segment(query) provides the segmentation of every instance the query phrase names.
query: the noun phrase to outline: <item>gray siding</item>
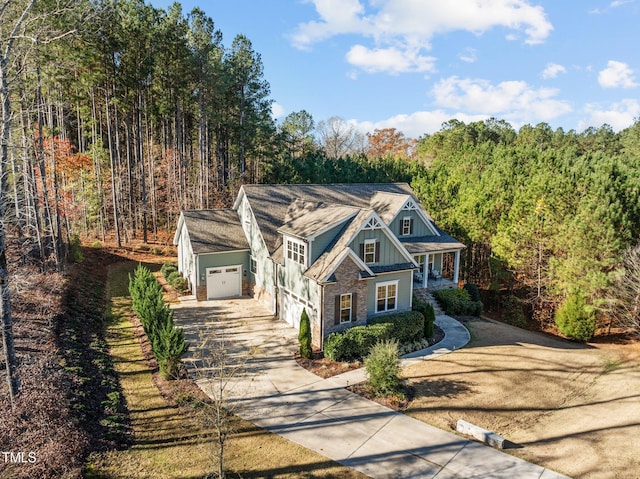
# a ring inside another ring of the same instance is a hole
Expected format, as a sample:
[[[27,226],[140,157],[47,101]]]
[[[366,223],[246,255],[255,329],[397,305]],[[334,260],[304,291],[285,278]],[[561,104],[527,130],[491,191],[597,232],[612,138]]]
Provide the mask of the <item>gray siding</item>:
[[[394,273],[382,274],[368,281],[367,296],[367,317],[369,318],[373,316],[395,312],[399,312],[406,311],[411,309],[412,293],[412,271],[403,271]],[[397,302],[397,310],[386,313],[376,313],[376,295],[377,283],[399,280],[398,281]]]
[[[379,241],[380,253],[380,261],[373,265],[388,265],[392,264],[405,263],[408,261],[401,253],[398,249],[381,229],[374,230],[364,230],[360,232],[350,244],[351,249],[360,257],[360,244],[369,239],[375,239]]]
[[[285,259],[284,265],[278,268],[278,286],[284,288],[309,302],[315,305],[318,305],[318,286],[316,282],[302,275],[307,268],[297,263]]]
[[[206,285],[206,268],[229,266],[242,265],[243,272],[242,276],[243,280],[247,279],[249,272],[249,254],[248,250],[243,252],[229,252],[206,254],[200,254],[198,262],[199,269],[198,280],[199,285]]]
[[[411,210],[407,211],[400,211],[394,220],[390,223],[389,227],[393,234],[400,238],[415,237],[433,235],[433,231],[426,225],[416,210]],[[413,219],[413,230],[411,235],[407,236],[403,236],[401,233],[402,218],[409,217]]]
[[[257,270],[256,274],[250,274],[249,278],[256,286],[273,294],[274,274],[274,267],[273,263],[269,258],[269,254],[254,217],[249,207],[246,197],[244,197],[241,202],[238,208],[238,212],[242,226],[248,241],[252,256],[256,260]]]
[[[311,258],[312,256],[311,264],[316,261],[335,237],[338,233],[344,224],[344,221],[343,223],[316,237],[311,244]]]

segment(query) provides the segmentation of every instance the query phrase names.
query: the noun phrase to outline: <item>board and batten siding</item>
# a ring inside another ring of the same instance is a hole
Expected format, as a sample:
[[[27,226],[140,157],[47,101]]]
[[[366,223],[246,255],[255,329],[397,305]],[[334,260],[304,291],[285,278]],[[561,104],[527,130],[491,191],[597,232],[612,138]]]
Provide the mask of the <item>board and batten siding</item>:
[[[314,281],[304,276],[307,267],[293,261],[287,259],[285,254],[284,265],[278,268],[278,285],[299,297],[315,305],[318,305],[318,284]]]
[[[199,285],[206,285],[206,270],[209,268],[242,265],[242,278],[246,279],[248,274],[249,266],[249,251],[234,251],[232,252],[206,253],[198,255],[199,279]]]
[[[424,222],[416,210],[401,210],[394,220],[389,225],[389,229],[399,238],[429,236],[434,234],[432,230]],[[401,227],[403,218],[407,217],[411,218],[413,220],[412,231],[410,235],[402,235]]]
[[[344,221],[329,230],[317,236],[311,243],[311,264],[313,264],[323,253],[331,242],[340,231],[344,224]]]
[[[251,252],[251,256],[256,260],[256,274],[249,273],[250,281],[259,288],[273,294],[274,268],[273,263],[269,257],[268,251],[261,235],[257,224],[249,206],[246,196],[242,199],[238,208],[238,212],[243,230],[248,241]]]
[[[381,274],[367,281],[368,285],[367,292],[367,317],[369,318],[374,316],[396,312],[406,311],[411,309],[412,295],[412,276],[413,272],[410,270],[384,274]],[[377,284],[398,280],[397,302],[397,306],[395,311],[376,313],[376,294]]]
[[[178,242],[178,270],[184,277],[188,279],[191,287],[195,288],[197,284],[197,274],[194,263],[194,257],[187,229],[183,223]]]
[[[378,241],[378,247],[380,248],[379,261],[372,264],[377,265],[389,265],[393,264],[406,263],[407,259],[405,257],[392,242],[386,234],[380,229],[373,230],[361,230],[350,244],[351,249],[360,257],[360,244],[363,244],[367,240],[374,239]]]

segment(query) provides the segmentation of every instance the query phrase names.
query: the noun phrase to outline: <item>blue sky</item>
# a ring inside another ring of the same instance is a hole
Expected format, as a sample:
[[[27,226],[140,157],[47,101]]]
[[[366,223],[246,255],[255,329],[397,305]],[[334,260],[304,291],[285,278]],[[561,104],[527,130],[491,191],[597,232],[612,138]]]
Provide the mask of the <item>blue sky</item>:
[[[354,123],[362,132],[393,126],[413,138],[439,130],[443,122],[453,118],[468,122],[494,117],[510,122],[516,129],[525,124],[549,123],[552,127],[578,131],[608,123],[616,132],[629,126],[640,117],[640,0],[187,0],[180,2],[186,15],[195,5],[203,9],[223,33],[224,43],[228,47],[237,33],[246,35],[262,58],[274,102],[274,116],[281,119],[290,112],[306,109],[317,122],[335,115]],[[165,9],[171,1],[152,0],[154,6]]]

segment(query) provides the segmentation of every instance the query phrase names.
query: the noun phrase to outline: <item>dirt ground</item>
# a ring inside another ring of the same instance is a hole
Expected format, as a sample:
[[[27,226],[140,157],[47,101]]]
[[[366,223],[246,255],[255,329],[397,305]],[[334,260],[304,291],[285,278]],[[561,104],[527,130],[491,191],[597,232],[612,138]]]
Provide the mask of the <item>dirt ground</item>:
[[[462,419],[498,433],[516,445],[507,452],[576,478],[640,478],[640,345],[636,343],[581,345],[542,334],[523,330],[492,321],[477,319],[466,323],[472,335],[471,343],[460,351],[410,367],[403,372],[416,389],[416,396],[406,413],[418,419],[445,429],[455,429],[457,420]]]

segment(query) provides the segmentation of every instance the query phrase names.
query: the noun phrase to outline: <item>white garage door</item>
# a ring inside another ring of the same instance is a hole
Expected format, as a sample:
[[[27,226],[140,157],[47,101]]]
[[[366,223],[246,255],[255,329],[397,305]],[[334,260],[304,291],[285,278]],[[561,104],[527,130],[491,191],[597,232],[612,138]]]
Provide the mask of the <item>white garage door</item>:
[[[207,299],[213,299],[237,296],[241,296],[241,266],[226,266],[228,267],[207,268],[206,273]]]
[[[311,321],[313,312],[311,306],[305,301],[289,291],[283,290],[282,294],[281,309],[281,318],[295,328],[299,330],[300,320],[302,312],[305,307]]]

